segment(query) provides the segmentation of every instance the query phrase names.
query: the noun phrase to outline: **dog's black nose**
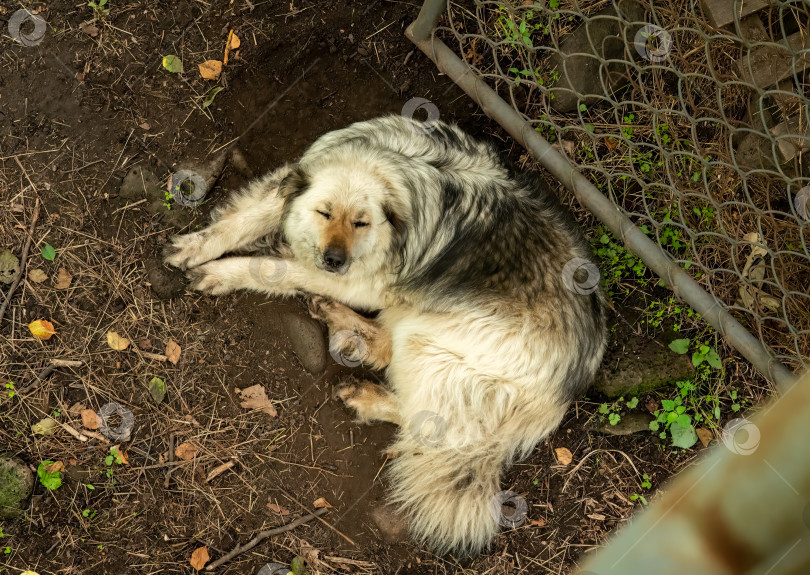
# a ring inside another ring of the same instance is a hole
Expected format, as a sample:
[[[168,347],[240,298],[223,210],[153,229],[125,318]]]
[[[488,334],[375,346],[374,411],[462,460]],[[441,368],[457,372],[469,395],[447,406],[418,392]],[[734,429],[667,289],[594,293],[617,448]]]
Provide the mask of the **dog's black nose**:
[[[329,246],[324,253],[324,262],[327,268],[331,270],[337,270],[346,262],[346,251],[342,247],[336,246]]]

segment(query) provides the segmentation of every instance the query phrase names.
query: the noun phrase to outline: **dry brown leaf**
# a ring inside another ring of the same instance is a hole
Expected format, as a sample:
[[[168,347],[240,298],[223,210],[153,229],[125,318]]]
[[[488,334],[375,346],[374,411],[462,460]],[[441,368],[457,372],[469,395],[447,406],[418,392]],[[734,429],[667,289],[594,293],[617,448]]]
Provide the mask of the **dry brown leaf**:
[[[189,442],[185,442],[178,445],[175,449],[175,455],[177,458],[185,461],[193,459],[197,454],[199,450],[196,446]]]
[[[568,465],[572,462],[573,458],[572,454],[569,449],[562,447],[554,449],[558,460],[562,465]]]
[[[84,33],[94,38],[98,36],[99,30],[97,26],[90,22],[87,22],[80,25],[79,29]]]
[[[48,340],[56,333],[53,324],[46,320],[36,320],[28,324],[28,327],[33,336],[41,340]]]
[[[289,515],[290,511],[284,507],[275,503],[269,502],[267,504],[267,508],[274,512],[279,514],[283,516]]]
[[[544,519],[540,519],[530,520],[530,524],[534,526],[539,527],[545,526],[547,522]]]
[[[117,332],[111,331],[107,333],[107,342],[110,348],[117,351],[122,351],[128,348],[130,344],[130,340],[121,336]]]
[[[138,126],[142,129],[146,131],[148,131],[151,129],[151,125],[147,122],[145,122],[141,124]]]
[[[606,516],[602,514],[596,513],[587,515],[588,518],[599,521],[604,521],[606,518]]]
[[[222,61],[216,60],[208,60],[199,65],[199,70],[202,78],[208,80],[217,80],[222,72],[223,65]]]
[[[64,471],[65,467],[62,461],[57,461],[50,464],[43,466],[43,470],[49,473],[55,473]]]
[[[166,345],[165,354],[168,359],[172,364],[176,365],[178,362],[182,351],[180,346],[171,338]]]
[[[313,505],[316,509],[323,508],[333,508],[333,506],[323,497],[319,497],[313,504]]]
[[[40,268],[36,268],[29,270],[28,275],[28,279],[36,283],[41,283],[47,280],[48,278],[47,274]]]
[[[704,447],[707,447],[714,437],[711,431],[702,427],[695,430],[699,439]]]
[[[68,410],[69,414],[75,417],[80,416],[82,411],[86,409],[86,407],[83,403],[79,402],[74,402]]]
[[[90,409],[85,409],[81,411],[82,424],[86,429],[95,430],[99,428],[101,423],[100,418],[94,410]]]
[[[267,397],[265,388],[260,383],[237,392],[241,395],[241,407],[248,409],[259,409],[272,417],[277,416],[277,411],[270,401]]]
[[[73,277],[64,267],[59,269],[56,281],[55,281],[54,285],[56,289],[67,289],[70,285],[72,281]]]
[[[198,571],[202,570],[209,560],[210,558],[206,545],[196,549],[192,554],[190,560],[190,564],[194,569]]]

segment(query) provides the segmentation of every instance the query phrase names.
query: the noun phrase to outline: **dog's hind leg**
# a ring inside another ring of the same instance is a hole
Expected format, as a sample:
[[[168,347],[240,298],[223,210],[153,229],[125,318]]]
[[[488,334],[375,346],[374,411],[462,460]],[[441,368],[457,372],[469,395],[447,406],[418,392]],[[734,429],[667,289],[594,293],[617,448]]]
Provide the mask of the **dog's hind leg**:
[[[358,422],[367,423],[374,421],[390,422],[399,425],[401,421],[399,403],[394,394],[381,385],[365,380],[359,382],[348,380],[335,386],[332,398],[340,400],[347,406],[356,411]]]
[[[212,224],[201,231],[173,237],[164,254],[166,263],[184,270],[195,267],[219,257],[225,253],[245,248],[265,236],[279,232],[284,201],[279,189],[282,179],[290,173],[290,168],[285,166],[255,181],[228,201],[226,205],[214,211],[212,215]]]
[[[309,308],[311,316],[326,323],[329,331],[330,352],[342,363],[353,362],[356,366],[359,362],[375,369],[384,369],[390,363],[392,352],[392,343],[390,334],[377,322],[362,316],[343,304],[321,296],[310,297]]]

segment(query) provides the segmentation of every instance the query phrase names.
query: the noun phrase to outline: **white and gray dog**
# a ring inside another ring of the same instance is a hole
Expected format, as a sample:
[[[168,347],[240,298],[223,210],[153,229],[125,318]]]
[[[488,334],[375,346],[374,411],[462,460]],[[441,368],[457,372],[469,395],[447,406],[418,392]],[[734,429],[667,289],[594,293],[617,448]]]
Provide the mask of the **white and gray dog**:
[[[167,250],[166,263],[188,270],[192,288],[212,295],[247,289],[275,296],[311,295],[310,312],[327,323],[335,350],[386,373],[387,387],[367,381],[345,381],[334,392],[363,422],[386,421],[399,425],[397,439],[389,449],[397,455],[390,465],[391,501],[406,517],[412,537],[437,551],[471,555],[486,547],[499,528],[502,496],[500,481],[504,467],[527,454],[559,425],[570,402],[588,388],[601,361],[606,343],[604,300],[588,246],[571,217],[536,177],[512,171],[489,144],[478,142],[453,125],[437,122],[430,130],[412,119],[391,116],[358,123],[320,137],[296,164],[280,168],[255,181],[215,212],[211,225],[201,231],[175,237]],[[273,245],[272,255],[256,255],[257,244]],[[352,310],[381,310],[373,321]],[[219,258],[230,251],[253,254]]]

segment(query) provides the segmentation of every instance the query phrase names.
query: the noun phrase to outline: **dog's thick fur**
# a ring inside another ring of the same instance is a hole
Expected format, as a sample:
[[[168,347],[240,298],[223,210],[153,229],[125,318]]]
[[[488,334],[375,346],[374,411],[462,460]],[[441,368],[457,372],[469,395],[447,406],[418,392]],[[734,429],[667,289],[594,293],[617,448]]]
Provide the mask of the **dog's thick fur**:
[[[216,295],[244,288],[277,296],[312,294],[311,311],[328,324],[333,348],[387,373],[388,388],[365,381],[342,383],[335,392],[364,421],[389,421],[401,426],[391,451],[399,454],[390,465],[391,499],[405,515],[414,538],[438,551],[472,555],[483,549],[498,530],[500,480],[503,467],[526,455],[559,424],[571,400],[588,387],[601,360],[606,342],[603,296],[598,289],[572,290],[567,262],[589,260],[591,254],[573,220],[536,178],[510,171],[491,146],[472,139],[455,126],[439,123],[429,132],[414,120],[392,116],[359,123],[324,135],[307,150],[298,164],[285,166],[256,181],[216,212],[211,225],[202,231],[174,238],[165,260],[188,271],[194,289]],[[219,257],[229,252],[253,250],[262,237],[275,247],[274,256]],[[381,310],[376,320],[368,320],[349,309]]]

